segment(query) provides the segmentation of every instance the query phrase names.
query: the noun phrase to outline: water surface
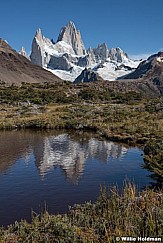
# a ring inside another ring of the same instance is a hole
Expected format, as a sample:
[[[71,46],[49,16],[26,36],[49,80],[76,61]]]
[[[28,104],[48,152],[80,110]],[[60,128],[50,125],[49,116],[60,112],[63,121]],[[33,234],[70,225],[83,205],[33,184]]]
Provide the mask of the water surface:
[[[52,131],[54,132],[26,131],[6,131],[0,133],[0,225],[6,225],[12,223],[16,220],[26,219],[30,221],[31,211],[32,208],[36,213],[43,209],[46,203],[49,213],[65,213],[68,209],[68,205],[72,205],[76,203],[83,203],[90,200],[94,201],[98,195],[100,185],[117,185],[121,188],[124,180],[127,178],[135,182],[139,189],[148,185],[152,181],[149,177],[150,173],[142,168],[143,160],[142,152],[139,148],[131,147],[129,148],[123,145],[99,139],[95,134],[86,133],[62,132]]]

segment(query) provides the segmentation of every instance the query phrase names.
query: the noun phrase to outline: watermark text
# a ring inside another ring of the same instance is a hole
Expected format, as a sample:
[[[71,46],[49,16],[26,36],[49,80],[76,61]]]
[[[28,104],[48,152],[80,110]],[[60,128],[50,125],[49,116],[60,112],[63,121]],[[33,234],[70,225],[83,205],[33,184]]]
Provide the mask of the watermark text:
[[[119,242],[117,241],[130,242],[162,242],[162,238],[160,237],[131,237],[124,236],[120,237],[116,237],[116,241]]]

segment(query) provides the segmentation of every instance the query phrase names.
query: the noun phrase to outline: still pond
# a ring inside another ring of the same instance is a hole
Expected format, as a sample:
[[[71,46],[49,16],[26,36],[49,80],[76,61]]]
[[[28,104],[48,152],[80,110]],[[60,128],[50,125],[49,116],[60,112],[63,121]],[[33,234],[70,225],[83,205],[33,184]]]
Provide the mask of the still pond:
[[[150,177],[150,172],[142,168],[143,162],[143,154],[142,150],[136,147],[127,147],[127,146],[100,139],[95,134],[89,133],[80,133],[60,131],[43,132],[39,131],[30,131],[8,131],[0,132],[0,226],[5,226],[12,223],[16,220],[26,219],[30,221],[31,215],[31,210],[37,213],[42,211],[47,206],[49,213],[63,213],[68,211],[68,207],[78,203],[83,203],[86,201],[94,201],[98,196],[100,185],[116,185],[120,188],[122,188],[123,183],[126,178],[134,182],[139,190],[149,185],[153,181]]]

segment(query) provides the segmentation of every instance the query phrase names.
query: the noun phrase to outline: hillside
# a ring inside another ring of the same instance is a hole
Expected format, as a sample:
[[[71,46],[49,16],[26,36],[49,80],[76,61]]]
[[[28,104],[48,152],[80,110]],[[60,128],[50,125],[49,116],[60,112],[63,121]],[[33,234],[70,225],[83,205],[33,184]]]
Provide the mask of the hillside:
[[[141,62],[135,71],[129,74],[122,78],[126,79],[141,80],[143,86],[144,83],[150,83],[158,89],[161,94],[163,93],[163,52],[158,52],[158,53],[151,56],[148,59]]]
[[[21,85],[22,82],[29,83],[40,83],[49,82],[54,83],[59,82],[62,80],[61,79],[42,68],[42,67],[35,65],[26,58],[23,56],[19,54],[9,46],[7,42],[6,42],[2,39],[0,39],[0,81],[3,85],[3,83],[10,85],[14,84],[17,85]]]

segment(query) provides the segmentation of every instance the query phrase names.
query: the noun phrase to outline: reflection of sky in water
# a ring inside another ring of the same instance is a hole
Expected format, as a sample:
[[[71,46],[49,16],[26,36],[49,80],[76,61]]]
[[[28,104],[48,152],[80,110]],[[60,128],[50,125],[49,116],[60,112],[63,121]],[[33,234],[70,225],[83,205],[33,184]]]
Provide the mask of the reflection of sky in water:
[[[110,142],[97,139],[94,135],[86,133],[81,135],[73,133],[49,132],[50,133],[41,132],[17,131],[1,132],[0,137],[0,225],[4,224],[12,223],[16,220],[23,218],[29,219],[31,214],[31,208],[37,212],[47,202],[49,213],[63,212],[67,211],[68,205],[70,205],[96,199],[101,184],[110,185],[116,184],[121,187],[126,177],[135,181],[139,188],[147,185],[152,181],[148,176],[149,172],[140,167],[143,162],[142,151],[137,148],[127,148],[124,146]]]

